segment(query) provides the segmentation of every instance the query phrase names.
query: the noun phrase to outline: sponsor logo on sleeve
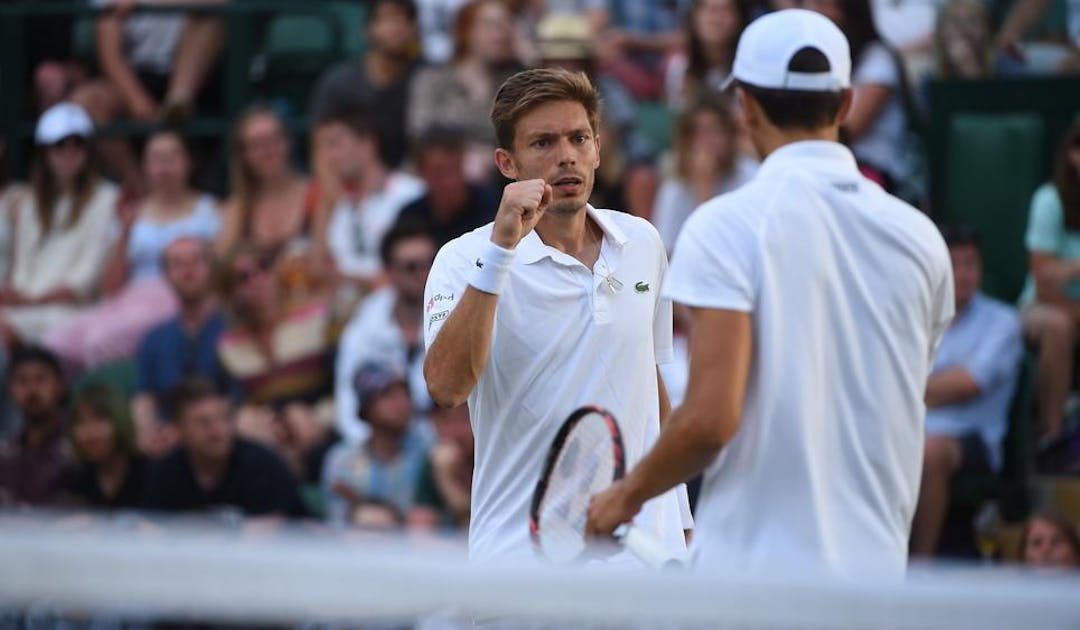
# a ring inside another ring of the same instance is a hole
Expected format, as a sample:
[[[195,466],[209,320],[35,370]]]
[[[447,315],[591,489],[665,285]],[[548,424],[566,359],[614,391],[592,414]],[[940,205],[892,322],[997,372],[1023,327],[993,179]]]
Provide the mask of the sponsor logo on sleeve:
[[[436,323],[445,320],[448,316],[450,311],[440,311],[429,316],[428,321],[428,330]]]
[[[452,293],[447,294],[437,293],[430,297],[426,305],[425,309],[429,314],[433,309],[434,307],[442,303],[453,302],[456,296]]]

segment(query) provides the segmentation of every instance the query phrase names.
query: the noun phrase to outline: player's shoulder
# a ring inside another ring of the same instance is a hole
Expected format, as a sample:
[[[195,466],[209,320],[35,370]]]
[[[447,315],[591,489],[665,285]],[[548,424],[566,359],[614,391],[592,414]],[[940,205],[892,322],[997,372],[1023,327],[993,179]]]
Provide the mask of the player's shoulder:
[[[688,230],[706,233],[718,230],[731,231],[754,231],[757,226],[767,223],[770,215],[769,209],[774,193],[758,179],[752,179],[736,190],[716,196],[700,205],[687,219],[683,227],[683,232]]]
[[[489,223],[463,234],[449,241],[441,247],[436,257],[436,265],[443,264],[453,264],[462,260],[469,261],[484,249],[485,243],[489,242],[493,228],[493,223]]]
[[[657,230],[648,220],[626,212],[601,208],[592,208],[593,215],[602,221],[616,227],[625,237],[629,243],[646,243],[652,247],[658,246],[663,249],[662,241]]]

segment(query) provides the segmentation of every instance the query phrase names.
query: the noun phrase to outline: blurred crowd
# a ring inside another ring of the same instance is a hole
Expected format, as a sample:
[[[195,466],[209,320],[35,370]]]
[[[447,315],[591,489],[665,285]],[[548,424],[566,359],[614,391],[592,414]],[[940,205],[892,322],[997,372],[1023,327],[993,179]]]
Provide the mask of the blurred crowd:
[[[684,221],[700,203],[752,179],[760,160],[743,131],[732,94],[723,90],[742,29],[758,14],[797,5],[823,13],[841,26],[851,45],[855,99],[843,134],[866,177],[929,212],[926,160],[916,131],[924,117],[929,79],[1080,72],[1080,9],[1069,3],[1061,32],[1037,28],[1051,1],[1018,0],[996,21],[990,4],[974,0],[935,2],[845,0],[369,0],[366,5],[363,54],[325,69],[314,83],[302,130],[272,102],[252,104],[232,121],[227,138],[194,141],[185,126],[204,109],[220,106],[225,21],[211,6],[229,0],[90,0],[101,9],[93,21],[95,72],[73,58],[63,18],[34,18],[30,40],[36,126],[31,164],[0,169],[0,352],[7,384],[0,419],[0,505],[321,519],[335,526],[448,530],[468,526],[473,439],[466,408],[437,409],[428,398],[422,372],[425,280],[439,246],[493,219],[505,181],[493,167],[494,131],[488,119],[494,92],[506,77],[526,67],[557,66],[587,72],[603,94],[602,161],[591,203],[648,218],[670,250]],[[1073,371],[1080,307],[1080,128],[1074,125],[1062,142],[1053,179],[1035,193],[1027,242],[1032,261],[1032,278],[1018,307],[979,294],[981,259],[978,236],[962,225],[945,228],[957,276],[958,318],[946,339],[928,390],[927,458],[912,550],[931,556],[937,548],[953,477],[965,469],[996,473],[1025,345],[1037,354],[1036,431],[1053,472],[1080,473]],[[1029,521],[1018,556],[1032,563],[1080,566],[1076,526],[1050,514]],[[670,111],[672,147],[661,147],[639,120],[643,102]],[[679,361],[663,374],[676,405],[686,380],[685,318],[676,313]],[[100,132],[123,120],[142,123],[147,132],[134,138]],[[140,12],[142,5],[181,5],[174,11]],[[114,376],[127,367],[135,382]]]

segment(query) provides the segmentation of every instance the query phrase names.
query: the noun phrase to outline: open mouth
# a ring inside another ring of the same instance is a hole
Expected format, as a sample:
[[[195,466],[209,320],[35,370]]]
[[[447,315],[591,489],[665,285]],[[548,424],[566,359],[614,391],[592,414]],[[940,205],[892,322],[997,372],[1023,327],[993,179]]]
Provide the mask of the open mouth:
[[[582,178],[573,176],[567,176],[556,179],[552,182],[552,186],[562,192],[568,194],[574,194],[580,189],[584,182]]]

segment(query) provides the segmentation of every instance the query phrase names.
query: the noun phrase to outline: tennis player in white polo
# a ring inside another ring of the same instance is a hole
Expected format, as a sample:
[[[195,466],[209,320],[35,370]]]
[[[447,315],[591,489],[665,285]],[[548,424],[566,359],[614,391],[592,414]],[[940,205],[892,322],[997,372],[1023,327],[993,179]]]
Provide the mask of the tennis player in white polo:
[[[491,115],[499,145],[494,158],[500,171],[514,182],[506,186],[495,221],[448,243],[439,251],[428,279],[425,297],[426,380],[433,401],[449,407],[468,400],[476,448],[469,541],[472,560],[534,556],[528,528],[529,503],[547,450],[564,418],[583,404],[599,405],[613,412],[622,430],[628,465],[638,460],[658,436],[661,413],[668,403],[656,366],[672,359],[672,314],[670,301],[659,297],[667,262],[664,247],[654,227],[639,217],[587,205],[599,160],[599,96],[585,74],[555,69],[536,69],[513,75],[498,90]],[[674,490],[646,505],[638,525],[665,543],[672,554],[685,554],[684,527],[690,528],[684,488],[680,498]]]
[[[836,140],[851,101],[849,48],[843,34],[825,17],[803,10],[787,10],[765,15],[749,25],[738,43],[733,72],[738,99],[754,145],[766,158],[753,180],[737,191],[707,202],[690,216],[677,241],[663,295],[692,308],[691,367],[685,403],[670,417],[655,447],[626,478],[592,500],[588,528],[603,534],[635,515],[643,501],[706,469],[691,557],[698,571],[827,573],[845,578],[902,576],[906,566],[909,532],[919,488],[925,411],[923,396],[936,345],[954,314],[949,253],[933,224],[915,209],[889,195],[860,175],[851,152]]]

